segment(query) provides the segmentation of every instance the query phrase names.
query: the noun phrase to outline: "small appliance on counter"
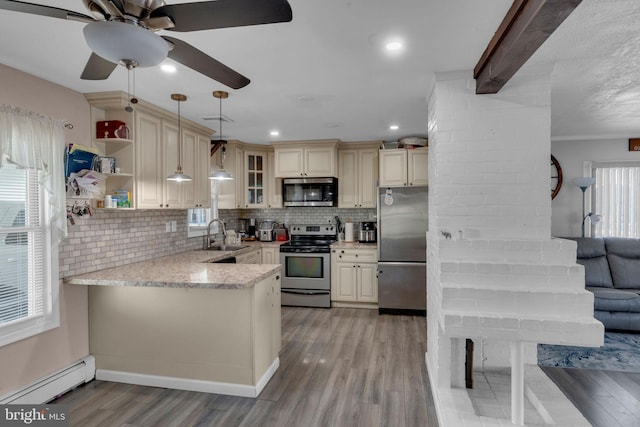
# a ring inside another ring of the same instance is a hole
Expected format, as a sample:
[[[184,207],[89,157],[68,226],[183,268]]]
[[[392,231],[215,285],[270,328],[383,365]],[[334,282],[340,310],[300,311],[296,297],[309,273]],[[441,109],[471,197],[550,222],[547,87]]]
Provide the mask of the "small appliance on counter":
[[[285,242],[289,240],[288,231],[284,224],[275,224],[274,229],[274,239],[277,241]]]
[[[362,221],[360,225],[358,233],[358,242],[363,243],[375,243],[377,240],[377,229],[375,221]]]
[[[347,242],[354,242],[354,225],[350,220],[346,220],[348,221],[344,224],[344,241]]]
[[[248,221],[249,222],[248,227],[248,236],[251,237],[258,237],[256,233],[256,219],[254,218],[249,218]]]
[[[258,237],[260,241],[274,241],[274,221],[270,220],[263,220],[260,224],[258,230]]]

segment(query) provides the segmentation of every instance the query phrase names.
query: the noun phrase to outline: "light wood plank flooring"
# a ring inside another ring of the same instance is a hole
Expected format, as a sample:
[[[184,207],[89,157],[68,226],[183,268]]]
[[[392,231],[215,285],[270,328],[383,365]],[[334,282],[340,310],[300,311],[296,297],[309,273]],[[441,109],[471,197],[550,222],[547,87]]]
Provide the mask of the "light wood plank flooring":
[[[410,316],[380,315],[375,310],[342,308],[318,309],[282,307],[282,345],[280,368],[257,399],[94,381],[67,394],[53,403],[71,405],[70,426],[225,426],[350,426],[438,427],[424,360],[426,348],[426,318]]]
[[[141,426],[296,426],[329,426],[438,427],[424,360],[426,348],[425,317],[378,315],[375,310],[335,308],[319,309],[283,307],[281,366],[259,397],[255,399],[139,386],[99,381],[94,381],[65,395],[53,403],[71,405],[70,426],[136,427]],[[544,367],[544,371],[560,388],[595,427],[640,427],[640,374]]]

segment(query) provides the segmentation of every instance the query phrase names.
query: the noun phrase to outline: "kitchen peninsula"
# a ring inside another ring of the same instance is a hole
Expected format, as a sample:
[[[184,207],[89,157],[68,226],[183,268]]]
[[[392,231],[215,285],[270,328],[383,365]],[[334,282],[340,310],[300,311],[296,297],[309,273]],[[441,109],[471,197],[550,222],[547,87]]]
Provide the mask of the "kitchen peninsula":
[[[246,252],[250,248],[233,252],[213,251],[192,251],[65,278],[66,284],[89,285],[90,352],[96,359],[96,379],[250,397],[256,397],[279,367],[280,333],[280,265],[211,263],[222,258]]]

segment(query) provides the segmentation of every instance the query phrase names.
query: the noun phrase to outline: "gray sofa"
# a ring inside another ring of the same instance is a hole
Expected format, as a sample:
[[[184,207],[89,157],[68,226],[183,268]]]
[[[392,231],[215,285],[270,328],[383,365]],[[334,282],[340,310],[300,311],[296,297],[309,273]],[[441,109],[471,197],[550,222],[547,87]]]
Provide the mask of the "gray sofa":
[[[585,267],[585,288],[594,294],[594,317],[603,323],[606,330],[620,330],[640,332],[640,239],[628,238],[569,238],[577,242],[577,262]]]

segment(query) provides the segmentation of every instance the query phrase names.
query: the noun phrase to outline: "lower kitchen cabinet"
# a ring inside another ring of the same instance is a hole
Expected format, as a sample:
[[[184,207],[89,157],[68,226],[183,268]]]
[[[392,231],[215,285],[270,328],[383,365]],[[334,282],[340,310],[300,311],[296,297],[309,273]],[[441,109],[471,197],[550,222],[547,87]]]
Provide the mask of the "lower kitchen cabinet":
[[[236,256],[236,263],[241,264],[262,264],[262,249],[257,249],[257,250]]]
[[[372,308],[377,308],[378,297],[377,292],[377,249],[332,249],[331,256],[332,260],[331,271],[332,278],[331,285],[331,298],[333,306],[354,306]]]
[[[280,264],[279,255],[279,248],[275,247],[262,247],[262,264]]]

